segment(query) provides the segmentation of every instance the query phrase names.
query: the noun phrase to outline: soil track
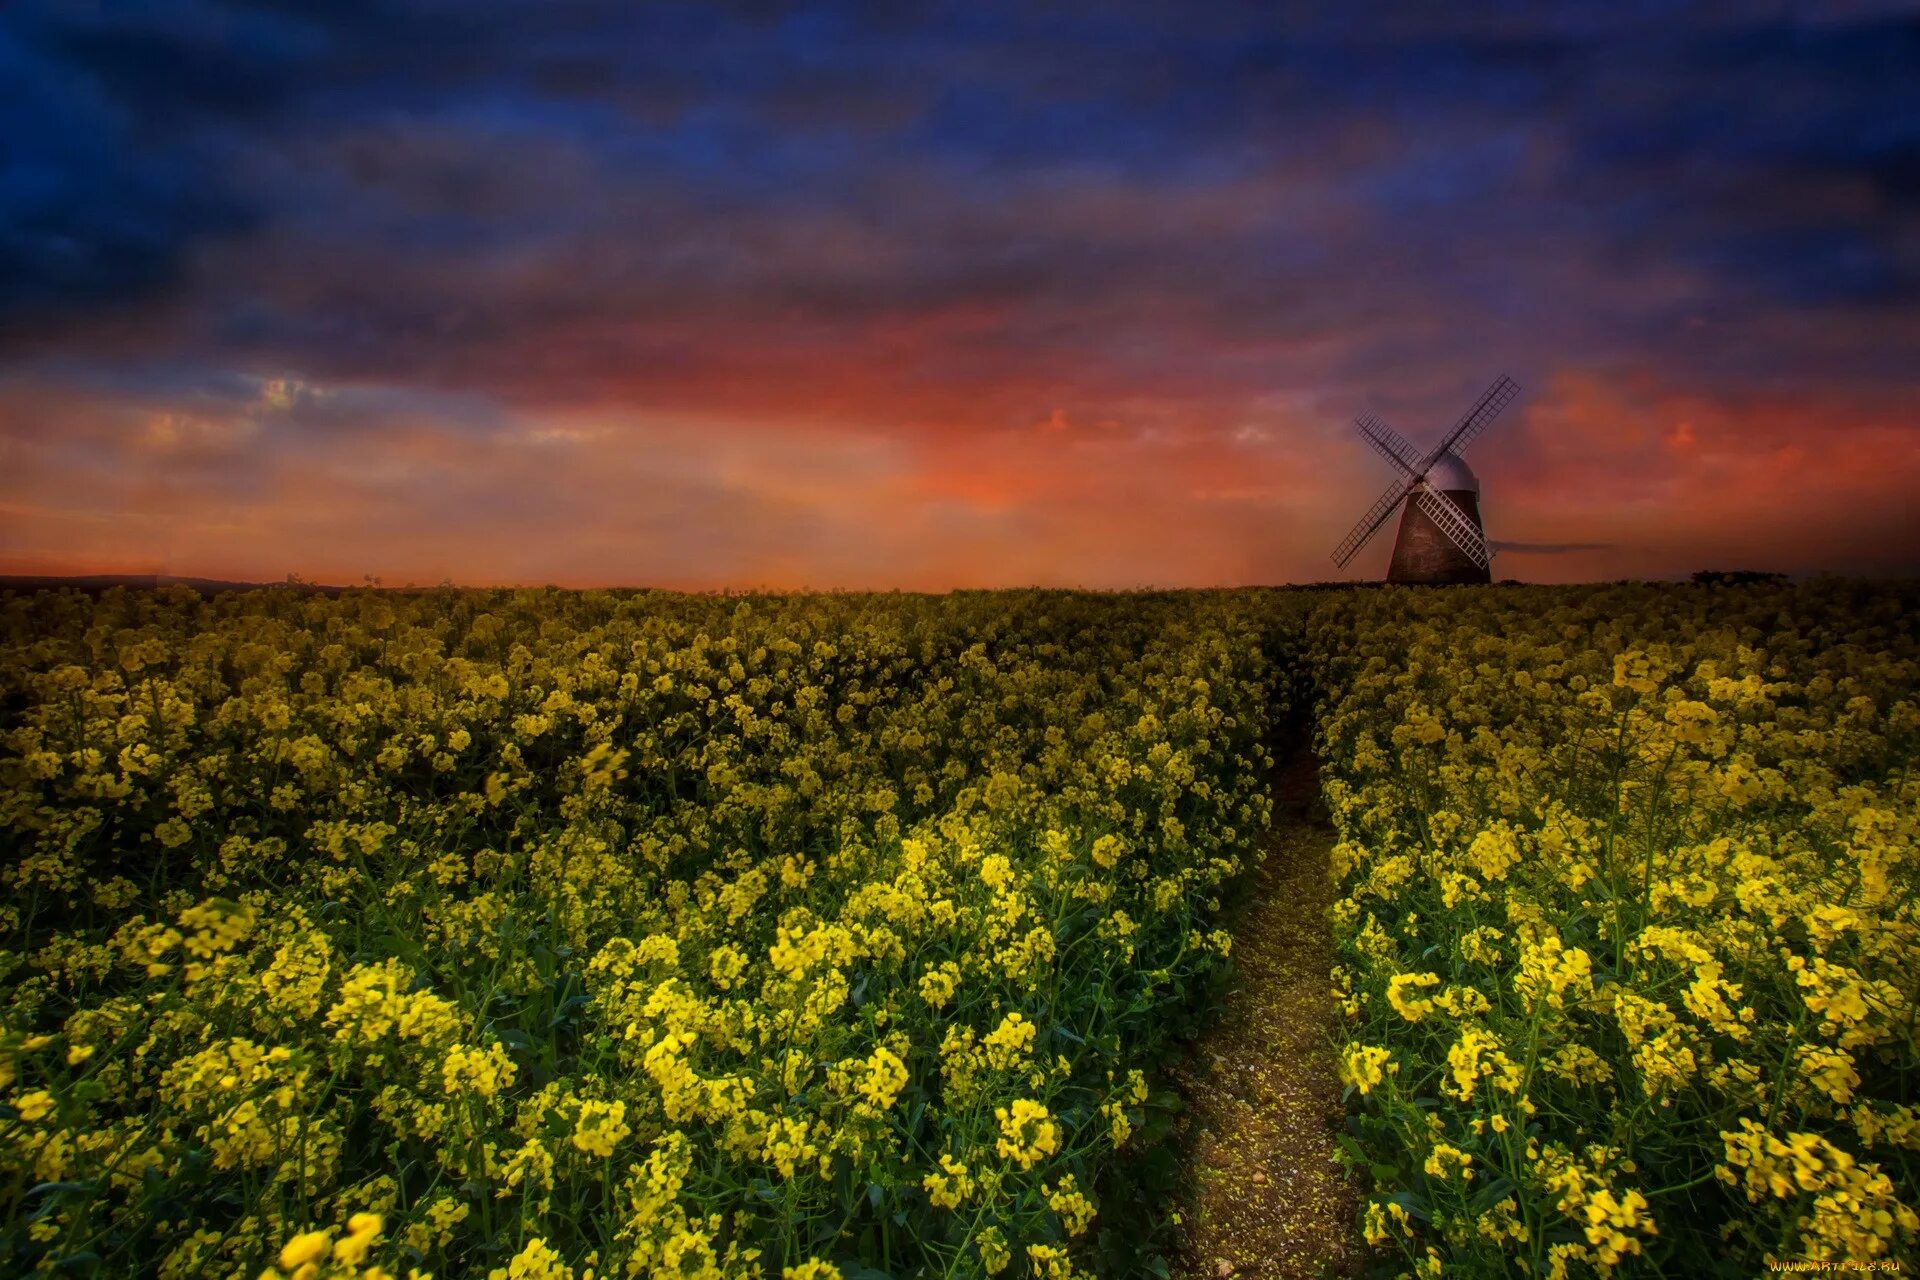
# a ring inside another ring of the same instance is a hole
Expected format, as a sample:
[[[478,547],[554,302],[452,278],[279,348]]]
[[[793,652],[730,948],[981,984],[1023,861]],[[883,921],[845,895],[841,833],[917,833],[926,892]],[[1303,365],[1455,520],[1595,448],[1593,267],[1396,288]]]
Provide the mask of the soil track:
[[[1310,750],[1293,750],[1273,771],[1273,815],[1266,855],[1232,924],[1239,978],[1218,1024],[1200,1040],[1175,1078],[1187,1102],[1187,1140],[1193,1176],[1182,1212],[1185,1222],[1175,1274],[1216,1280],[1227,1275],[1257,1280],[1353,1276],[1361,1262],[1355,1227],[1357,1196],[1333,1158],[1344,1115],[1331,1045],[1336,1012],[1327,977],[1335,954],[1324,911],[1333,897],[1327,867],[1334,833],[1319,799],[1318,775]]]

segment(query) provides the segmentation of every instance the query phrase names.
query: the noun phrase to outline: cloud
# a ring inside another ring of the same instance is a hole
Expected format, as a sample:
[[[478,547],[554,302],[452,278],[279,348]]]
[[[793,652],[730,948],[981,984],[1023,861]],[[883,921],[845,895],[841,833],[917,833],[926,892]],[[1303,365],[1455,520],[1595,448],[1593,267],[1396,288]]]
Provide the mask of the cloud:
[[[1914,337],[1920,333],[1920,112],[1905,89],[1920,72],[1920,24],[1895,16],[1811,24],[1728,12],[1664,18],[1549,4],[1487,18],[1399,3],[1342,11],[1151,5],[494,6],[451,26],[436,5],[379,0],[300,12],[182,0],[136,19],[29,1],[0,34],[0,323],[0,443],[20,465],[0,494],[39,513],[0,529],[0,554],[109,557],[111,539],[63,532],[51,510],[118,514],[137,543],[207,524],[193,503],[254,503],[245,547],[182,531],[180,554],[301,559],[334,546],[379,565],[414,556],[463,577],[616,571],[715,582],[758,573],[820,582],[1261,581],[1324,576],[1324,551],[1378,487],[1379,471],[1342,424],[1369,409],[1424,443],[1505,368],[1529,391],[1475,449],[1492,529],[1520,545],[1595,547],[1578,565],[1677,567],[1731,538],[1898,569],[1891,485],[1914,474]],[[327,477],[344,498],[309,507],[290,495],[299,477]],[[808,456],[875,486],[871,501],[800,464]],[[517,520],[520,537],[497,536],[462,503]],[[705,539],[675,559],[673,528]],[[782,484],[771,458],[814,479]]]
[[[75,76],[71,67],[32,43],[30,19],[27,36],[0,24],[0,345],[37,327],[157,292],[180,279],[186,245],[200,236],[236,232],[251,223],[247,204],[203,182],[186,139],[151,140],[143,120],[91,79]]]

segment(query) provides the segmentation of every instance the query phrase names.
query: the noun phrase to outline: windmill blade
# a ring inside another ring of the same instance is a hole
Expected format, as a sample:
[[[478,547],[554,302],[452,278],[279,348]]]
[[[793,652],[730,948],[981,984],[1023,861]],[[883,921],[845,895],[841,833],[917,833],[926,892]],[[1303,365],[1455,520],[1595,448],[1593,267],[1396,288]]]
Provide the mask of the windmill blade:
[[[1419,482],[1405,478],[1396,478],[1332,553],[1332,559],[1343,568],[1393,512],[1405,496]]]
[[[1418,476],[1421,459],[1420,451],[1402,436],[1382,421],[1370,415],[1362,415],[1354,419],[1355,427],[1369,443],[1389,461],[1412,476]]]
[[[1448,451],[1460,452],[1497,417],[1518,393],[1519,385],[1503,374],[1437,446],[1427,456],[1422,472]]]
[[[1443,493],[1423,486],[1415,501],[1449,539],[1481,568],[1489,568],[1491,559],[1490,550],[1481,531],[1458,505]]]

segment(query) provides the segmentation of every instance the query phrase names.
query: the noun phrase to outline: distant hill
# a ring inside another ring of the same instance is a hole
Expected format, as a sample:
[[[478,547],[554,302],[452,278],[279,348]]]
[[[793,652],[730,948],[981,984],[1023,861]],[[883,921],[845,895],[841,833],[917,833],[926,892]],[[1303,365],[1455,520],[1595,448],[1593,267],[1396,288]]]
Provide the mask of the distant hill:
[[[337,596],[349,590],[367,590],[366,585],[352,587],[302,582],[246,582],[157,574],[98,574],[94,575],[0,575],[0,595],[70,589],[97,596],[111,589],[148,590],[170,586],[184,586],[202,595],[286,587],[299,592]],[[1308,591],[1331,591],[1377,588],[1386,585],[1379,580],[1340,580],[1315,582],[1271,584],[1261,589]],[[452,587],[449,583],[423,587],[412,583],[402,587],[375,587],[396,594],[413,594]],[[758,590],[721,589],[667,593],[708,595],[759,594]],[[985,594],[1032,589],[1024,587],[957,589],[956,594]],[[601,590],[636,592],[658,592],[666,589],[650,587],[608,586]],[[1221,588],[1142,588],[1133,590],[1209,591]],[[1058,590],[1101,590],[1097,589],[1052,588]],[[498,587],[471,588],[491,591]],[[885,589],[873,589],[885,595]]]
[[[0,575],[0,593],[30,593],[46,590],[71,589],[94,595],[116,588],[139,590],[182,585],[202,595],[280,587],[311,593],[339,595],[344,587],[298,582],[257,583],[155,574],[98,574],[94,575]]]

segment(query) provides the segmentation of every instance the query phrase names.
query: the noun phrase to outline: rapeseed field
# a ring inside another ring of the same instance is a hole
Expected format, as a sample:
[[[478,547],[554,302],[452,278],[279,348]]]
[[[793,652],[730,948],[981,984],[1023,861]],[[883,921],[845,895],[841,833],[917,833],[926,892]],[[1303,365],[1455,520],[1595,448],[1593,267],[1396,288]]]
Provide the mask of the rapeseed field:
[[[1416,1276],[1759,1275],[1783,1263],[1896,1266],[1914,1261],[1920,1184],[1920,658],[1914,590],[1833,581],[1722,590],[1640,586],[1461,593],[1365,592],[1317,608],[1307,642],[1326,694],[1318,725],[1326,794],[1342,837],[1333,857],[1345,891],[1334,919],[1343,958],[1334,978],[1350,1022],[1341,1065],[1357,1115],[1349,1148],[1376,1188],[1362,1223],[1366,1238]]]
[[[1920,653],[1913,588],[1826,581],[1787,586],[702,597],[642,592],[479,591],[40,594],[0,603],[0,1205],[0,1270],[19,1274],[287,1277],[771,1277],[800,1280],[1151,1273],[1158,1184],[1142,1175],[1171,1106],[1160,1079],[1232,967],[1222,911],[1263,846],[1272,748],[1287,731],[1309,735],[1336,825],[1338,1057],[1351,1111],[1343,1154],[1367,1195],[1355,1228],[1380,1275],[1755,1275],[1771,1263],[1912,1261],[1919,1236]]]
[[[1096,1251],[1103,1173],[1145,1120],[1149,1068],[1231,946],[1212,918],[1266,819],[1262,736],[1273,711],[1254,612],[1226,597],[1130,599],[1028,594],[740,599],[560,592],[307,595],[278,591],[200,599],[186,592],[15,600],[5,610],[0,822],[7,845],[0,1035],[5,1222],[0,1270],[162,1276],[748,1276],[1069,1274]]]

